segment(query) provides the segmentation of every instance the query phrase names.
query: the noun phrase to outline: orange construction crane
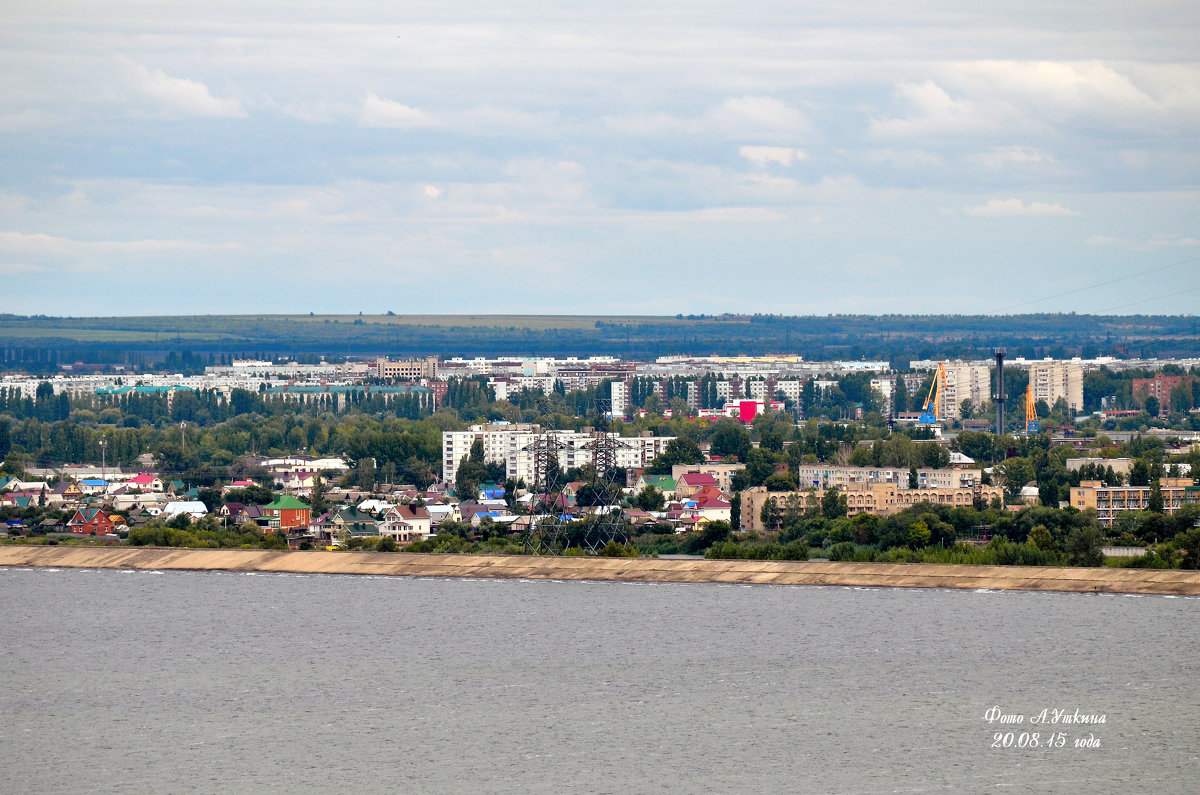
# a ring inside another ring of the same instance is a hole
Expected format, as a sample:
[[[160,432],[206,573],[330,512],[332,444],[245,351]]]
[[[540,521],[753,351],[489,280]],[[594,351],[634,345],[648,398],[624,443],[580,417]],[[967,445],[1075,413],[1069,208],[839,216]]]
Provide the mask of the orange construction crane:
[[[1039,424],[1035,401],[1032,394],[1031,385],[1027,386],[1025,403],[1026,417],[1026,435],[1033,435],[1037,434],[1039,429]]]

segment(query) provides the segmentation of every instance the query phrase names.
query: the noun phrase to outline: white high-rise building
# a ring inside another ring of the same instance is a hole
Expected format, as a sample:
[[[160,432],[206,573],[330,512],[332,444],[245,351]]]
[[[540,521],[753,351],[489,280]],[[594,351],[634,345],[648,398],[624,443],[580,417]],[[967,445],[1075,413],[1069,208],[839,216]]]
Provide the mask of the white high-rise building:
[[[504,464],[506,478],[525,481],[531,488],[536,478],[536,445],[545,432],[537,424],[473,426],[469,431],[443,432],[443,478],[448,482],[454,482],[459,462],[466,456],[477,439],[483,444],[484,462]],[[647,434],[635,437],[620,437],[613,432],[607,435],[618,440],[616,452],[616,465],[622,468],[643,468],[662,452],[674,437],[660,437]],[[559,449],[558,461],[561,468],[566,469],[581,467],[594,462],[593,446],[598,435],[592,432],[563,430],[552,432]]]
[[[1050,360],[1035,362],[1030,365],[1029,380],[1034,400],[1044,400],[1051,407],[1062,397],[1073,412],[1081,412],[1083,405],[1083,367],[1081,363]]]
[[[977,407],[985,401],[990,400],[991,382],[991,375],[989,367],[981,365],[974,365],[957,362],[952,362],[944,365],[946,377],[943,393],[943,417],[950,419],[958,419],[961,415],[961,405],[964,400],[971,400],[972,404]]]
[[[629,409],[629,401],[630,393],[629,386],[625,381],[615,380],[610,384],[611,390],[610,394],[611,402],[610,412],[614,418],[621,418],[626,416]]]

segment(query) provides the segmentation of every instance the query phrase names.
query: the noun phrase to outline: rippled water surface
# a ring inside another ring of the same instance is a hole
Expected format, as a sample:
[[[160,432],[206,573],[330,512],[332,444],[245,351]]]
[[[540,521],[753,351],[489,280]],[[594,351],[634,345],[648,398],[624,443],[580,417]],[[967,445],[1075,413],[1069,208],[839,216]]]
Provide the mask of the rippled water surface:
[[[998,790],[1060,792],[1196,792],[1200,768],[1199,599],[1090,595],[837,588],[682,585],[0,569],[0,666],[6,681],[0,696],[0,787],[9,792],[115,791],[646,792],[969,792]],[[1029,725],[1043,708],[1106,716],[1104,725]],[[991,706],[1026,719],[1018,725],[987,724],[983,716]],[[1067,743],[1047,749],[1045,739],[1061,730]],[[1011,747],[990,747],[1011,730]],[[1074,747],[1090,735],[1100,747]]]

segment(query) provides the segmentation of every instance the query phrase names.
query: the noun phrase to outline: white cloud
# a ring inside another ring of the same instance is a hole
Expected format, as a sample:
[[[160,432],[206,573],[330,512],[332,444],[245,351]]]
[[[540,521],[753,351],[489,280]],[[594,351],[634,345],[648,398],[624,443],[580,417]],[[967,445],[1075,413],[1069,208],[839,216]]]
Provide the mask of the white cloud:
[[[154,103],[162,110],[191,117],[206,118],[244,118],[248,115],[238,100],[214,97],[204,83],[189,79],[172,77],[160,69],[151,70],[143,65],[123,56],[119,56],[120,61],[124,64],[130,76],[130,83],[137,92]]]
[[[886,164],[897,168],[908,169],[923,169],[942,165],[945,161],[939,154],[920,149],[895,150],[891,149],[868,149],[861,153],[862,161],[875,165]],[[840,154],[849,154],[844,152]]]
[[[755,139],[784,143],[810,131],[811,123],[798,109],[772,97],[754,96],[729,97],[716,105],[708,107],[699,117],[685,118],[660,112],[603,117],[601,121],[610,131],[625,135],[641,137],[666,137],[684,135],[716,137],[735,140]]]
[[[437,126],[437,120],[425,111],[395,101],[382,98],[371,91],[364,100],[358,124],[365,127],[404,129],[419,129]]]
[[[1015,198],[1006,200],[994,199],[983,205],[964,208],[964,212],[969,215],[983,217],[1045,216],[1075,216],[1081,214],[1057,203],[1035,202],[1027,203]]]
[[[1008,146],[1006,147],[995,147],[988,151],[968,156],[966,160],[981,165],[987,169],[997,171],[1014,166],[1023,166],[1037,164],[1052,164],[1056,162],[1055,158],[1042,152],[1036,148],[1027,146]]]
[[[744,145],[739,148],[739,155],[762,168],[774,162],[783,166],[791,166],[794,162],[798,162],[807,158],[807,154],[803,150],[787,147],[763,146],[756,146]]]
[[[1162,65],[1146,63],[1112,64],[1101,61],[1038,61],[978,60],[935,63],[927,67],[931,75],[924,80],[899,82],[895,94],[905,108],[904,115],[872,119],[871,134],[885,138],[928,136],[1007,136],[1060,130],[1069,126],[1104,129],[1135,129],[1162,135],[1200,127],[1200,68],[1178,64]]]
[[[189,253],[229,251],[239,249],[240,245],[236,243],[208,243],[189,240],[159,239],[86,241],[39,233],[26,233],[0,230],[0,252],[11,252],[34,256],[78,256],[94,254],[125,254],[148,255],[185,252]]]
[[[759,133],[783,133],[792,134],[809,130],[809,123],[797,109],[771,97],[744,96],[728,99],[705,112],[703,122],[705,127],[730,135],[736,135],[742,132]]]
[[[922,137],[1003,132],[1011,125],[1019,121],[1019,114],[1006,103],[981,101],[967,98],[954,98],[940,85],[930,79],[919,83],[901,83],[895,92],[910,108],[907,117],[874,119],[870,125],[871,135],[884,138]]]
[[[434,199],[438,198],[441,194],[441,191],[435,185],[426,185],[423,190],[424,195],[429,198]]]
[[[960,64],[959,71],[963,82],[973,93],[988,94],[1018,105],[1041,118],[1059,123],[1071,120],[1081,120],[1108,126],[1150,129],[1166,122],[1182,123],[1192,127],[1200,123],[1200,70],[1186,67],[1159,68],[1146,64],[1120,71],[1119,66],[1097,60],[1073,62],[982,61]],[[1139,74],[1137,81],[1127,71]]]

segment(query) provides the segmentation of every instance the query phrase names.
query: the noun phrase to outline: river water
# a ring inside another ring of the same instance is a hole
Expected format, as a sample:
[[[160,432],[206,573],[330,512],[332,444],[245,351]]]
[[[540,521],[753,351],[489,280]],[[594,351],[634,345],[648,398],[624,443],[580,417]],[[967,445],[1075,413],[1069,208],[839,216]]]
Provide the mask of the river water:
[[[1002,790],[1053,792],[1196,792],[1200,768],[1199,599],[1004,592],[524,581],[482,581],[334,576],[0,569],[0,672],[0,787],[9,792],[329,792],[976,792]],[[1053,724],[1054,710],[1105,717],[1104,724]],[[1023,718],[1019,725],[985,721],[991,708]]]

